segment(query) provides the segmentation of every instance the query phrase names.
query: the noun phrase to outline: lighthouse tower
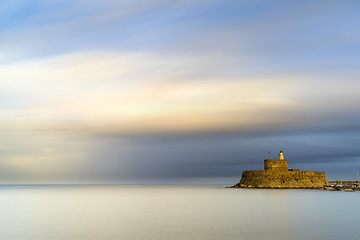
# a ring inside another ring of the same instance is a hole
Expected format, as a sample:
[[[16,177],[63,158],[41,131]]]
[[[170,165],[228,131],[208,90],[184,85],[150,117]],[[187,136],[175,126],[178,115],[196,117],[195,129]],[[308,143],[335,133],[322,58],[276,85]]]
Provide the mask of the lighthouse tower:
[[[284,160],[284,155],[282,151],[280,151],[279,156],[279,160]]]
[[[282,151],[280,151],[279,155],[279,159],[265,159],[264,162],[264,170],[273,170],[284,171],[288,171],[288,166],[287,161],[288,160],[284,159],[284,155]]]

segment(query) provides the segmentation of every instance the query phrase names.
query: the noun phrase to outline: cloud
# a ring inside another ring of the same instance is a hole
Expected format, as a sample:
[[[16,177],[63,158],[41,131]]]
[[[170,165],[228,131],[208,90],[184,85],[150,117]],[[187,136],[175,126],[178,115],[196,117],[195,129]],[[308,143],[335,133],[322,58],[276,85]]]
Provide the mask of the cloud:
[[[244,79],[209,79],[195,78],[203,71],[202,64],[209,65],[203,57],[172,58],[168,56],[160,56],[153,54],[96,52],[75,54],[43,59],[27,62],[5,65],[1,67],[0,76],[3,80],[0,86],[0,90],[14,92],[14,97],[8,96],[8,102],[20,95],[23,102],[17,107],[3,111],[4,115],[12,119],[16,118],[26,120],[28,124],[39,121],[43,124],[47,122],[55,124],[62,121],[71,121],[102,130],[125,132],[152,131],[187,131],[206,130],[237,127],[244,128],[253,125],[277,123],[285,123],[292,120],[285,116],[275,116],[279,112],[296,107],[301,109],[301,104],[281,95],[281,92],[285,92],[292,88],[291,84],[281,80],[265,80],[261,79],[248,81]]]
[[[134,176],[147,178],[196,177],[234,177],[243,165],[255,169],[259,151],[267,152],[269,148],[289,150],[296,164],[313,159],[317,164],[332,163],[343,157],[344,167],[359,155],[353,142],[358,142],[360,89],[356,38],[359,32],[356,24],[357,4],[334,2],[324,5],[323,1],[307,1],[300,3],[245,1],[184,1],[175,4],[170,1],[45,1],[23,1],[1,1],[0,78],[0,153],[4,179],[41,180],[79,180],[130,179]],[[340,147],[337,139],[346,143],[350,148]],[[310,149],[306,154],[297,152]],[[320,154],[315,149],[328,154]]]
[[[189,56],[178,58],[172,56],[147,53],[105,52],[83,52],[25,61],[9,64],[2,64],[0,68],[0,92],[7,93],[2,96],[2,107],[0,111],[2,136],[0,140],[2,148],[3,164],[12,168],[13,179],[23,175],[35,182],[45,178],[57,179],[71,175],[74,180],[73,168],[79,172],[91,170],[83,169],[84,160],[88,157],[87,152],[95,144],[97,135],[118,134],[180,133],[203,132],[236,128],[241,129],[263,125],[285,123],[294,119],[285,118],[270,111],[280,112],[298,104],[281,96],[278,92],[289,85],[281,81],[248,81],[241,79],[198,78],[201,72],[213,63],[203,56]],[[114,162],[108,160],[105,164],[104,171]],[[108,153],[104,155],[110,158]]]
[[[181,14],[184,10],[204,4],[206,1],[188,0],[175,3],[164,0],[158,0],[146,1],[142,0],[132,1],[120,1],[106,0],[101,2],[80,0],[76,1],[41,1],[33,2],[25,0],[4,1],[1,9],[3,13],[0,47],[1,52],[0,61],[5,62],[16,61],[20,59],[51,55],[91,49],[127,49],[125,45],[139,47],[138,41],[142,34],[152,32],[158,23],[172,16]],[[146,26],[151,23],[155,26]],[[152,36],[146,36],[148,40]]]
[[[270,148],[279,148],[279,144],[296,153],[295,147],[311,149],[317,144],[305,145],[299,136],[313,132],[319,135],[329,132],[354,130],[359,116],[356,114],[358,94],[355,80],[349,79],[340,83],[334,79],[325,80],[310,74],[278,74],[265,76],[261,74],[235,78],[230,73],[227,77],[211,76],[203,73],[209,68],[216,73],[216,64],[206,56],[192,55],[172,55],[143,52],[98,51],[94,52],[81,52],[0,65],[0,92],[3,92],[0,112],[2,137],[0,137],[3,169],[8,169],[7,180],[54,181],[94,182],[99,181],[129,181],[134,178],[153,179],[212,177],[220,178],[235,177],[241,166],[259,167],[251,163],[261,160],[262,156],[251,154],[262,149],[264,153]],[[315,156],[319,164],[328,156],[317,156],[316,151],[312,149],[307,156],[297,153],[293,155],[295,163],[300,163],[296,158]],[[349,157],[357,156],[358,152],[351,148]],[[324,145],[333,145],[329,140],[324,140]],[[229,65],[227,72],[236,71]],[[141,136],[152,140],[143,142]],[[181,141],[180,135],[189,135]],[[228,57],[219,55],[226,62]],[[275,142],[270,147],[268,142]],[[332,156],[339,156],[339,151]],[[345,125],[344,118],[349,122]]]
[[[337,117],[332,115],[342,112],[346,116],[350,116],[358,107],[359,96],[356,79],[348,78],[340,82],[335,78],[317,76],[311,73],[307,75],[303,73],[265,75],[261,74],[234,78],[231,74],[222,78],[217,75],[207,76],[207,69],[211,69],[216,73],[217,63],[209,60],[208,56],[155,54],[146,52],[117,52],[99,51],[97,52],[82,52],[1,65],[0,74],[0,91],[4,92],[2,104],[9,107],[2,110],[3,120],[15,123],[19,121],[21,126],[40,125],[44,128],[76,128],[99,133],[106,132],[126,133],[157,132],[208,131],[252,129],[265,126],[299,125],[323,120],[331,115],[334,122]],[[224,65],[228,72],[236,72],[233,67]],[[214,55],[227,62],[227,56]],[[218,71],[224,71],[223,67]]]

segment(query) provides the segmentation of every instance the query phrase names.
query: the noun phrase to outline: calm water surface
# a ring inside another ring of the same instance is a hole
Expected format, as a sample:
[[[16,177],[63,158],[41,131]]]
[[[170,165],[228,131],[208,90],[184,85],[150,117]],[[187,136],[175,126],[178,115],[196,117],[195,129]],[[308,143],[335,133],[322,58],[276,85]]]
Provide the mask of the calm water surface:
[[[0,186],[0,240],[7,240],[75,240],[164,239],[243,239],[266,240],[299,239],[337,239],[360,240],[360,211],[359,207],[360,192],[336,192],[313,190],[270,190],[248,189],[226,189],[222,186],[168,186],[155,185],[141,186],[137,185],[129,186]]]

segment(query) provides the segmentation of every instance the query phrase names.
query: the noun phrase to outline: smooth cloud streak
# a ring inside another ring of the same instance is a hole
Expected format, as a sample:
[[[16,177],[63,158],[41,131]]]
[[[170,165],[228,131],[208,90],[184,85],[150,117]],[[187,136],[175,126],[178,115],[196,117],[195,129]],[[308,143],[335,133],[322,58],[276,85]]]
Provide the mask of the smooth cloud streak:
[[[102,151],[110,147],[102,147],[97,154],[91,149],[102,141],[96,136],[146,135],[153,134],[174,135],[187,133],[196,134],[224,132],[266,132],[273,128],[272,133],[285,134],[290,130],[311,131],[311,129],[322,128],[326,131],[338,126],[347,119],[350,125],[356,123],[358,106],[354,100],[359,99],[357,82],[350,78],[341,83],[328,77],[326,89],[318,91],[324,83],[324,79],[310,74],[279,74],[274,76],[254,75],[250,78],[246,77],[229,77],[220,78],[216,75],[212,77],[205,73],[209,67],[216,72],[216,63],[208,60],[208,56],[195,55],[179,57],[145,52],[82,52],[20,62],[0,65],[0,92],[7,93],[2,95],[2,107],[0,111],[2,166],[4,179],[19,181],[29,179],[40,182],[46,179],[63,182],[66,178],[75,179],[78,174],[88,180],[97,175],[99,181],[108,172],[111,179],[117,179],[114,169],[124,168],[123,177],[131,178],[130,173],[154,177],[158,170],[150,171],[146,174],[135,166],[148,165],[141,153],[136,153],[134,163],[131,156],[139,147],[133,142],[117,153],[112,150],[104,153],[105,159],[95,161],[94,156],[101,158]],[[212,158],[196,149],[190,150],[195,154],[182,164],[179,158],[170,159],[172,152],[179,154],[188,147],[180,146],[180,151],[170,147],[169,152],[158,149],[153,153],[145,148],[141,151],[153,154],[152,162],[166,166],[168,172],[179,177],[190,174],[193,178],[196,172],[186,173],[187,166],[199,167],[192,157],[197,155],[207,161]],[[215,174],[212,165],[203,174]],[[237,71],[231,67],[227,67],[227,72]],[[171,166],[178,166],[181,171],[177,172]],[[218,56],[226,62],[226,56]],[[232,147],[224,147],[233,153]],[[123,160],[116,158],[124,154]],[[159,160],[154,160],[164,154]],[[173,165],[168,162],[175,161]]]
[[[340,82],[333,79],[301,74],[295,75],[287,74],[271,76],[260,74],[242,78],[210,76],[203,74],[207,68],[216,68],[216,63],[207,61],[209,56],[170,56],[165,54],[118,52],[82,52],[10,64],[1,64],[0,69],[0,91],[6,93],[3,97],[4,108],[0,111],[3,124],[18,124],[19,128],[52,129],[84,130],[94,133],[131,133],[213,131],[237,129],[237,130],[276,125],[309,123],[313,121],[320,121],[336,112],[347,114],[359,108],[356,103],[359,99],[357,81],[350,78]],[[228,72],[237,71],[231,67],[227,67]],[[326,88],[319,92],[324,84],[327,84]],[[218,56],[223,58],[226,63],[226,56]]]
[[[15,0],[0,2],[0,131],[0,175],[3,179],[38,180],[74,179],[81,172],[89,178],[98,176],[100,180],[112,175],[115,179],[121,175],[131,179],[133,175],[155,177],[161,176],[174,177],[219,176],[224,177],[241,172],[240,164],[249,164],[262,158],[258,153],[272,148],[293,151],[294,161],[300,162],[301,156],[321,162],[330,162],[333,155],[348,163],[358,156],[357,146],[360,117],[359,112],[360,90],[358,61],[358,3],[319,1],[288,2],[280,1],[183,1],[179,3],[159,0],[153,1],[39,1]],[[310,148],[308,155],[296,153]]]
[[[1,66],[0,77],[4,79],[0,85],[0,90],[14,92],[13,99],[21,94],[23,102],[18,103],[17,107],[2,111],[3,116],[11,121],[18,119],[24,126],[38,123],[56,126],[60,121],[77,123],[100,132],[117,131],[121,133],[163,131],[175,132],[180,131],[207,131],[245,127],[276,123],[281,124],[294,120],[286,116],[273,114],[295,108],[300,108],[302,105],[281,93],[291,91],[292,86],[284,81],[278,80],[214,79],[196,79],[202,69],[197,63],[201,65],[206,59],[192,57],[174,60],[168,57],[147,54],[111,53],[106,53],[77,54],[16,64]],[[7,100],[11,101],[11,94]]]

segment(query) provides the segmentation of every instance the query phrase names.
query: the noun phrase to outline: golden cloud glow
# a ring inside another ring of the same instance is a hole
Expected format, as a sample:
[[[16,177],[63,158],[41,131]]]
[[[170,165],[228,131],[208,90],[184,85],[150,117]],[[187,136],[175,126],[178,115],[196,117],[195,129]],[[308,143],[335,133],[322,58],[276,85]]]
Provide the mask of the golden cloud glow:
[[[304,108],[294,93],[301,93],[300,85],[287,79],[263,77],[248,79],[212,76],[203,73],[209,65],[206,57],[186,57],[173,59],[168,56],[162,56],[146,53],[96,52],[94,53],[78,53],[0,66],[0,91],[6,93],[3,98],[3,106],[0,110],[1,150],[5,153],[2,165],[24,170],[23,174],[31,174],[39,177],[64,171],[71,172],[68,166],[76,166],[76,162],[86,158],[86,149],[90,148],[92,143],[87,140],[89,135],[104,134],[133,134],[226,131],[254,129],[273,125],[277,126],[307,121],[305,116],[295,114]]]
[[[0,72],[0,76],[6,80],[1,83],[2,88],[15,91],[30,100],[19,103],[19,107],[14,108],[2,112],[6,120],[6,114],[12,120],[17,119],[22,126],[50,128],[78,128],[78,124],[90,131],[97,132],[110,132],[129,133],[133,132],[196,131],[202,131],[237,128],[245,128],[261,124],[282,123],[292,120],[283,115],[277,115],[278,111],[299,107],[298,103],[288,98],[283,93],[294,87],[279,80],[269,80],[253,79],[249,81],[241,79],[196,79],[196,70],[190,65],[202,59],[187,59],[172,61],[147,54],[85,53],[87,54],[76,54],[12,65],[4,66]],[[187,70],[185,76],[181,77],[182,68]],[[156,69],[162,69],[160,74]]]

